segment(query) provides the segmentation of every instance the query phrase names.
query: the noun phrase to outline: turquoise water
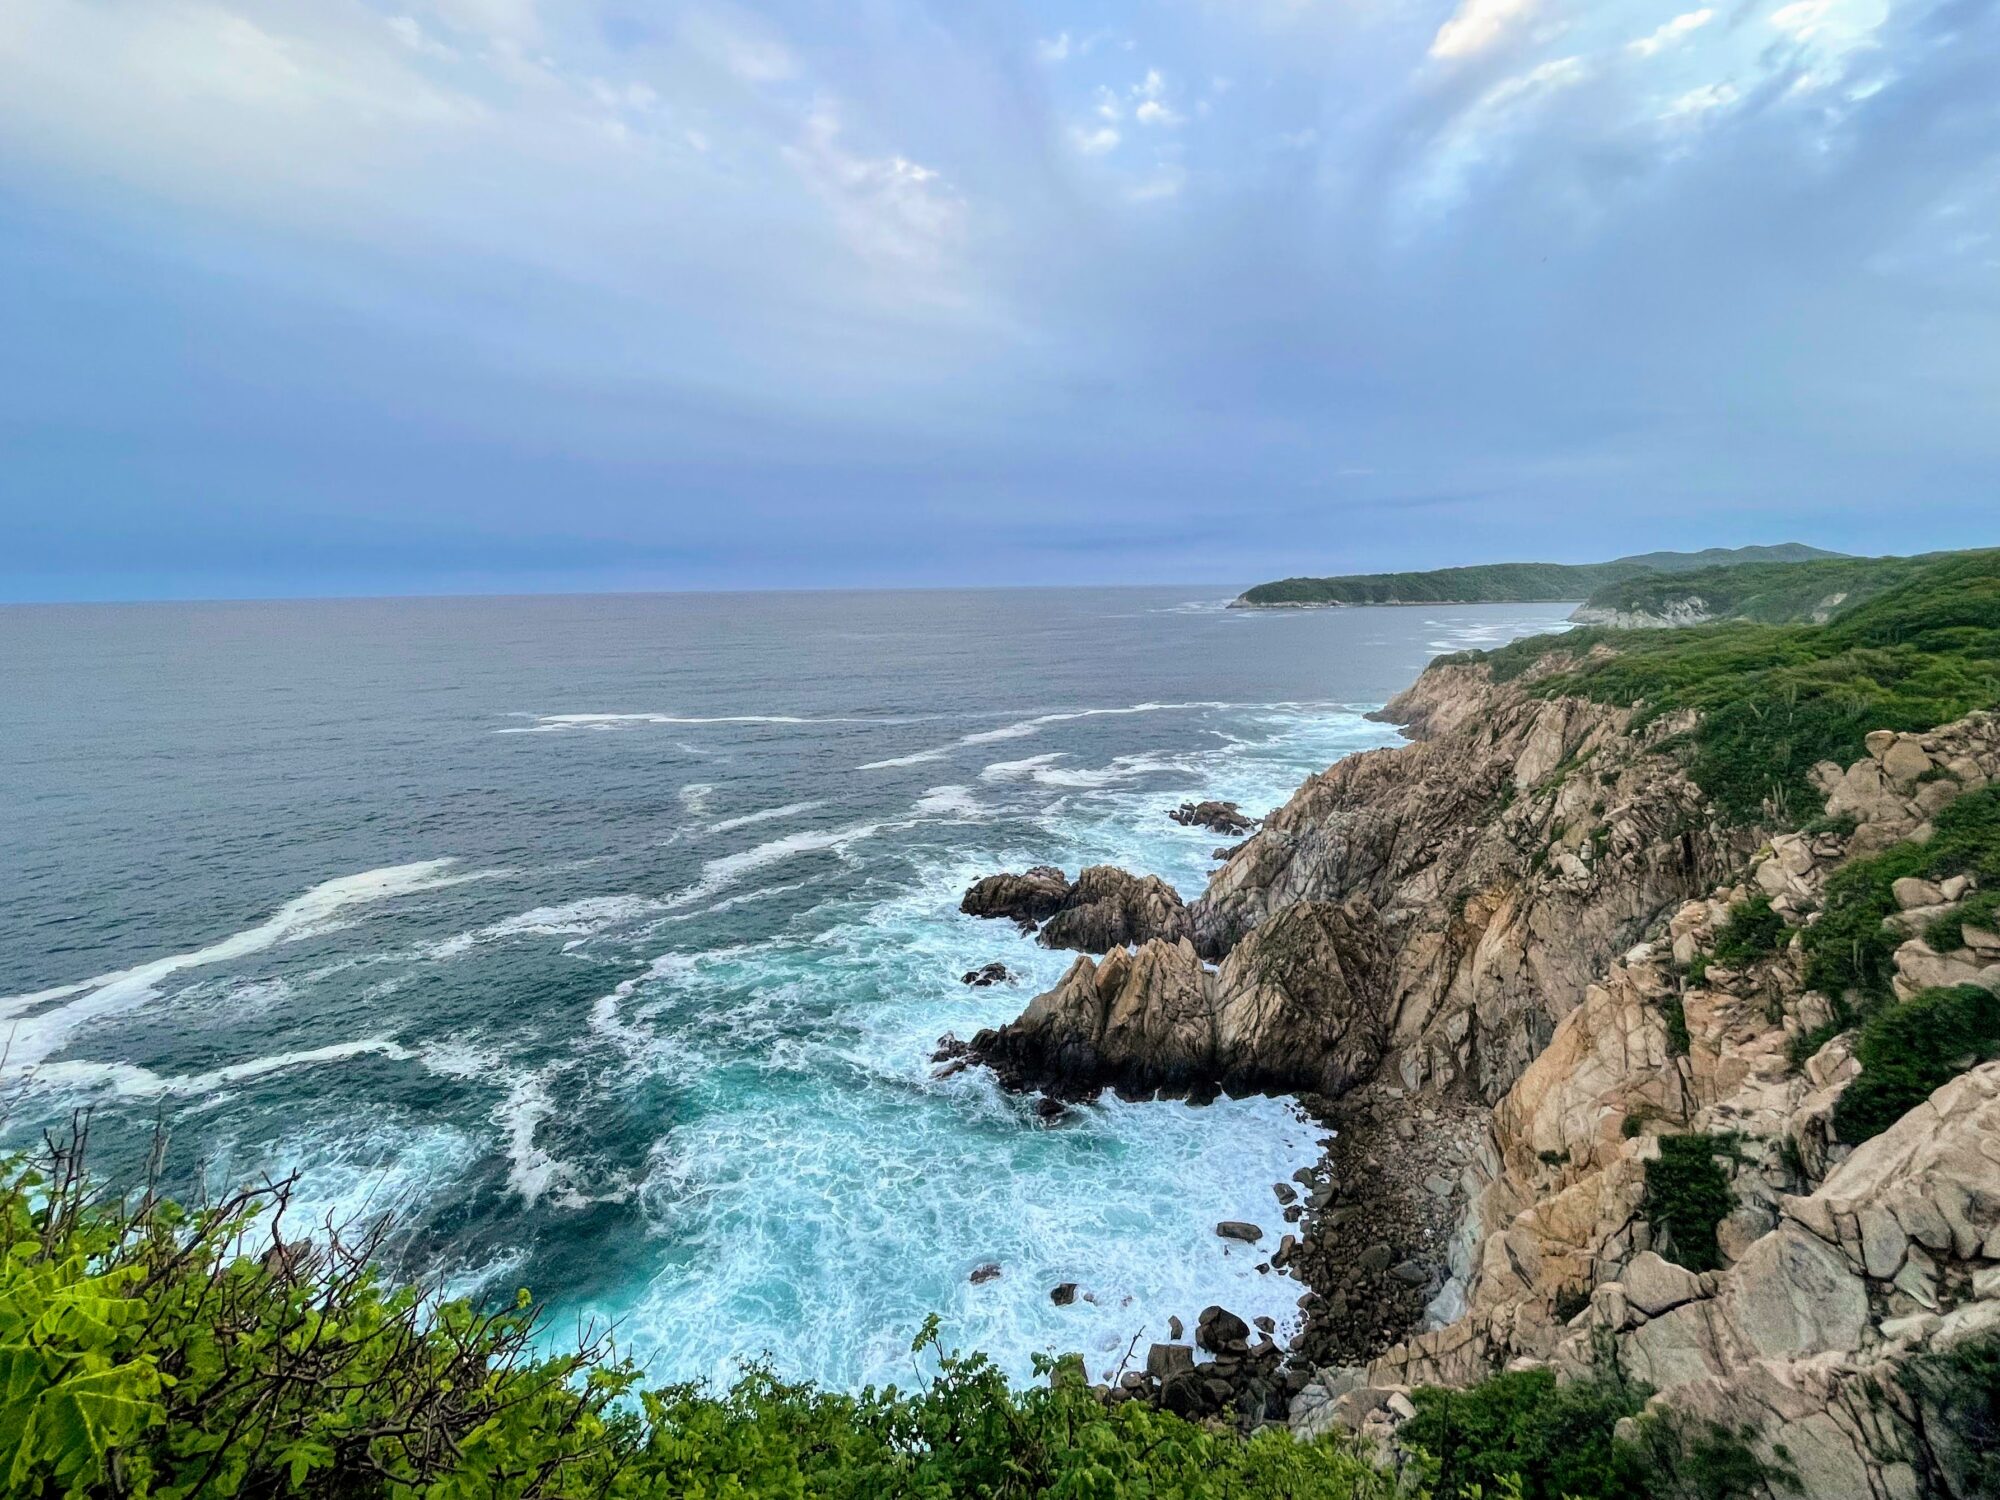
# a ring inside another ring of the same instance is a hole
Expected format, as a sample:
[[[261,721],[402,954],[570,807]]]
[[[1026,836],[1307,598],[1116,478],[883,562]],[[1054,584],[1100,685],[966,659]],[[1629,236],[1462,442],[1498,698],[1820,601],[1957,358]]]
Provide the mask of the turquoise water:
[[[1007,1020],[1073,961],[955,911],[965,885],[996,868],[1114,861],[1198,893],[1218,839],[1165,818],[1183,798],[1217,796],[1267,811],[1314,769],[1396,735],[1362,718],[1437,653],[1554,626],[1561,606],[1225,613],[1218,589],[749,595],[0,609],[6,901],[0,903],[0,1069],[12,1142],[89,1106],[101,1169],[129,1170],[163,1121],[178,1188],[301,1170],[299,1214],[323,1222],[394,1212],[398,1263],[473,1291],[529,1285],[570,1313],[616,1319],[621,1343],[660,1378],[727,1377],[745,1354],[842,1386],[907,1376],[909,1337],[928,1313],[1023,1377],[1035,1351],[1080,1348],[1099,1368],[1210,1302],[1288,1320],[1300,1288],[1212,1230],[1223,1217],[1279,1224],[1270,1186],[1314,1158],[1316,1133],[1284,1100],[1098,1104],[1051,1128],[977,1072],[931,1078],[936,1037]],[[998,957],[1024,976],[1013,988],[967,990],[959,973]],[[1060,1281],[1083,1289],[1072,1307],[1048,1301]]]

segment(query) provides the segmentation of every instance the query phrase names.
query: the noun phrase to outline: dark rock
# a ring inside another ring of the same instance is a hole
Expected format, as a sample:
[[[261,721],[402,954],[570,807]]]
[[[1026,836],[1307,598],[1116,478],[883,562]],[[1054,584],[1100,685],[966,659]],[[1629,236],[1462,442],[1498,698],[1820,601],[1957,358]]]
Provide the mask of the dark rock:
[[[985,918],[1009,918],[1017,921],[1040,922],[1055,914],[1061,907],[1071,888],[1063,870],[1045,866],[1032,868],[1024,874],[1002,873],[986,877],[976,882],[962,898],[960,911],[968,915]]]
[[[1290,1205],[1296,1202],[1298,1197],[1296,1189],[1289,1183],[1280,1182],[1273,1184],[1273,1193],[1281,1205]]]
[[[1005,964],[997,961],[986,964],[979,969],[968,971],[962,975],[962,983],[969,986],[981,988],[1014,982],[1017,977]]]
[[[1198,802],[1184,802],[1167,816],[1182,826],[1206,828],[1225,835],[1239,835],[1248,833],[1256,826],[1257,820],[1244,815],[1236,803],[1213,800],[1205,800]]]
[[[1190,1368],[1173,1375],[1162,1382],[1160,1400],[1162,1407],[1179,1416],[1190,1419],[1201,1415],[1207,1405],[1205,1381]]]
[[[1177,891],[1156,876],[1136,876],[1111,865],[1087,867],[1068,891],[1060,908],[1040,930],[1038,941],[1044,947],[1102,954],[1118,947],[1156,940],[1175,942],[1191,936],[1192,929],[1186,908]]]
[[[1052,1303],[1058,1306],[1068,1306],[1075,1302],[1078,1290],[1077,1284],[1073,1282],[1065,1282],[1052,1289],[1050,1296]]]
[[[1267,1315],[1260,1315],[1254,1319],[1254,1326],[1266,1334],[1274,1334],[1276,1330],[1276,1324],[1274,1319]]]
[[[1034,1114],[1043,1122],[1053,1124],[1068,1118],[1069,1111],[1062,1101],[1045,1094],[1039,1097],[1034,1107]]]
[[[1411,1257],[1392,1267],[1391,1274],[1404,1283],[1415,1286],[1427,1284],[1431,1277],[1430,1269],[1419,1260]]]
[[[969,1280],[973,1285],[982,1284],[998,1278],[1002,1273],[999,1263],[985,1263],[975,1268],[969,1275]]]
[[[1194,1350],[1184,1343],[1156,1343],[1149,1346],[1146,1364],[1146,1374],[1152,1378],[1163,1382],[1176,1374],[1194,1371]]]
[[[1195,1340],[1197,1347],[1214,1354],[1219,1354],[1234,1347],[1238,1351],[1247,1348],[1249,1328],[1240,1318],[1219,1306],[1212,1305],[1199,1314]]]
[[[1182,1320],[1176,1315],[1170,1315],[1168,1322],[1170,1338],[1175,1341],[1180,1341],[1184,1334],[1184,1326]]]
[[[1263,1237],[1263,1231],[1260,1226],[1242,1221],[1221,1221],[1216,1225],[1215,1233],[1220,1237],[1242,1241],[1248,1243],[1255,1243]]]

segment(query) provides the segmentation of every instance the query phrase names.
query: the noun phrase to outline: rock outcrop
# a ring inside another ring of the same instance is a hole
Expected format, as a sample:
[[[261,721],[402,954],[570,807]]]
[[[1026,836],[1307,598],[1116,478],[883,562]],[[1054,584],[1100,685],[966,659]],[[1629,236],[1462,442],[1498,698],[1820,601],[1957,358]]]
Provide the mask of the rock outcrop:
[[[1169,818],[1182,826],[1201,827],[1229,836],[1248,834],[1260,821],[1244,814],[1235,802],[1204,800],[1199,802],[1185,802],[1167,814]]]
[[[1085,868],[1074,883],[1054,867],[1037,867],[1022,874],[1006,873],[985,877],[970,887],[961,902],[961,911],[971,916],[1010,919],[1029,931],[1039,927],[1038,942],[1045,947],[1100,954],[1122,946],[1154,940],[1177,941],[1192,933],[1187,910],[1177,891],[1156,876],[1137,876],[1108,864]]]
[[[976,1035],[970,1049],[1012,1088],[1040,1088],[1065,1097],[1086,1096],[1108,1086],[1131,1095],[1269,1091],[1338,1094],[1373,1072],[1388,1032],[1383,988],[1389,953],[1371,910],[1319,902],[1296,903],[1237,948],[1217,970],[1205,967],[1189,940],[1146,942],[1135,951],[1116,948],[1100,961],[1079,958],[1055,989],[1035,999],[1015,1023]]]

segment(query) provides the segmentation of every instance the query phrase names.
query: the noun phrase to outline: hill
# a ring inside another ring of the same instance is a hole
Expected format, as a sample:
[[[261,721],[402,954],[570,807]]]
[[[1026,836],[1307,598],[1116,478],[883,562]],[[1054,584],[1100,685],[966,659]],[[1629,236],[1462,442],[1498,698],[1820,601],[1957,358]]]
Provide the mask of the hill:
[[[1253,586],[1231,604],[1239,608],[1292,608],[1358,604],[1505,602],[1550,602],[1586,598],[1603,587],[1639,577],[1753,563],[1779,565],[1841,556],[1799,543],[1729,549],[1711,548],[1696,552],[1654,552],[1623,557],[1599,564],[1505,563],[1422,571],[1312,578],[1301,577]]]
[[[1801,562],[1747,562],[1686,572],[1645,574],[1606,585],[1593,592],[1570,617],[1578,623],[1636,628],[1688,625],[1721,620],[1744,620],[1762,623],[1822,623],[1915,576],[1925,564],[1947,555],[1941,553],[1907,557],[1824,557]]]

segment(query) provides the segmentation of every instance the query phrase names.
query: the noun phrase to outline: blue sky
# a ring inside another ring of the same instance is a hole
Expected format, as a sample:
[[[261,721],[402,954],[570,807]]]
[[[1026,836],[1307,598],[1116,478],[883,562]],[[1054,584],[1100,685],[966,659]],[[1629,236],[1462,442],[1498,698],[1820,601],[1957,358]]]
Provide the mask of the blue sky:
[[[1216,580],[1791,539],[1866,552],[2000,542],[2000,6],[1972,0],[1183,0],[1125,4],[557,0],[5,0],[0,23],[0,599],[480,590]]]

